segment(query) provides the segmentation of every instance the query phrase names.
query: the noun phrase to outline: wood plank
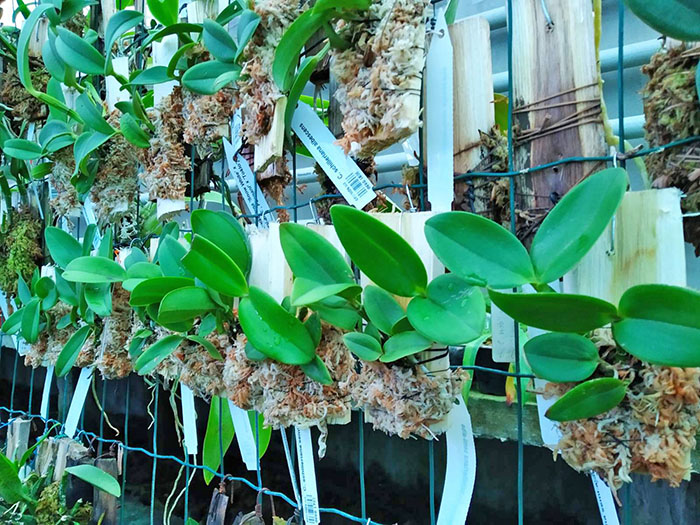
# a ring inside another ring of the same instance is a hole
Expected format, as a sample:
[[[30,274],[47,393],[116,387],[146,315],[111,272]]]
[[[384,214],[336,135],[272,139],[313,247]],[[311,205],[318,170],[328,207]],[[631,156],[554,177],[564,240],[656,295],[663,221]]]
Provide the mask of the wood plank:
[[[93,520],[99,520],[101,525],[118,525],[118,498],[110,495],[105,492],[95,488],[93,492],[93,503],[94,507],[93,516]],[[117,460],[113,458],[95,459],[95,466],[118,479],[118,471]]]
[[[489,132],[495,124],[490,31],[489,21],[482,17],[471,17],[457,22],[449,27],[450,36],[453,48],[453,85],[454,99],[453,103],[454,125],[454,169],[457,174],[464,173],[476,167],[487,153],[481,145],[480,131]]]
[[[613,222],[576,268],[564,277],[564,291],[568,293],[579,293],[591,295],[617,304],[624,291],[635,285],[653,283],[686,286],[686,265],[682,215],[680,206],[681,192],[674,188],[627,192]]]
[[[29,438],[31,427],[31,421],[27,419],[16,419],[11,422],[8,428],[7,439],[6,456],[13,461],[18,461],[27,450],[28,448]]]
[[[254,151],[254,172],[261,173],[277,159],[281,157],[284,153],[283,149],[284,141],[284,132],[285,126],[284,119],[287,103],[287,97],[280,97],[275,104],[275,108],[270,130],[255,146]],[[276,172],[273,171],[269,176],[275,176]]]
[[[590,0],[549,0],[547,6],[553,25],[548,25],[540,0],[513,0],[513,60],[514,104],[516,135],[515,169],[520,170],[575,156],[598,156],[607,154],[600,112],[600,97],[594,37],[594,18]],[[520,210],[533,210],[537,218],[534,225],[538,226],[538,220],[562,196],[581,179],[602,167],[601,163],[573,163],[516,178],[516,208]]]

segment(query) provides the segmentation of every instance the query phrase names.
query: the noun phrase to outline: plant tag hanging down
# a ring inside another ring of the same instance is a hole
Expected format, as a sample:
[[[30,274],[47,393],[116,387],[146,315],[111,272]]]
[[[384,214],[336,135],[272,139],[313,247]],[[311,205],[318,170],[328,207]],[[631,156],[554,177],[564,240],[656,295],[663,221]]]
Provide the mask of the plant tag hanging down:
[[[617,511],[612,492],[607,484],[596,472],[592,472],[591,477],[598,506],[602,522],[602,525],[620,525],[619,517]]]
[[[198,441],[194,400],[194,396],[190,388],[180,381],[181,399],[183,420],[184,438],[184,444],[187,455],[198,455]]]
[[[443,212],[451,210],[454,192],[453,126],[453,52],[444,12],[444,7],[436,8],[436,22],[427,57],[426,76],[426,122],[428,179],[427,184],[428,198],[433,212]]]
[[[242,138],[241,134],[242,122],[241,109],[240,111],[240,107],[234,114],[232,118],[230,127],[231,131],[231,140],[233,148],[233,153],[234,155],[238,154],[242,146]]]
[[[229,409],[231,416],[234,429],[234,434],[238,444],[241,456],[248,470],[253,471],[257,471],[257,462],[255,441],[247,412],[234,404],[231,400],[228,400]]]
[[[51,365],[46,368],[46,374],[43,387],[41,403],[40,411],[40,415],[44,420],[48,420],[49,410],[50,392],[52,383],[52,379],[54,372],[54,367],[55,366]]]
[[[77,383],[74,392],[66,419],[64,430],[65,435],[70,438],[74,438],[80,416],[83,410],[88,390],[92,380],[94,367],[88,367],[82,369]]]
[[[295,427],[296,444],[299,464],[302,504],[304,518],[304,522],[308,525],[316,525],[320,523],[320,515],[314,462],[313,449],[311,439],[311,432],[309,428],[302,429]]]
[[[476,469],[476,454],[471,419],[461,395],[457,397],[458,404],[453,407],[448,416],[448,429],[446,433],[447,451],[447,466],[444,487],[437,521],[437,525],[449,525],[466,522],[475,483]]]
[[[314,158],[350,205],[360,209],[373,200],[376,196],[370,181],[353,160],[335,142],[335,138],[316,113],[308,104],[300,103],[297,107],[292,120],[292,128],[301,141],[307,148]]]
[[[261,214],[259,220],[260,224],[265,228],[269,227],[271,214],[269,206],[262,192],[248,163],[244,157],[236,153],[236,150],[226,138],[222,138],[228,167],[238,186],[240,192],[248,209],[249,213],[254,214]],[[276,215],[272,218],[276,219]]]

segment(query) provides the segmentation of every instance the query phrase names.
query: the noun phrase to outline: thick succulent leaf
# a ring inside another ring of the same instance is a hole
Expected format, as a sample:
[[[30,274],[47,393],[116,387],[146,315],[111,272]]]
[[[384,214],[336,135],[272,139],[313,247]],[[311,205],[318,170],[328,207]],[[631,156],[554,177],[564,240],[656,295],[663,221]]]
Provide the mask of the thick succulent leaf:
[[[600,299],[581,295],[551,293],[521,294],[501,293],[489,289],[489,295],[494,304],[511,317],[529,326],[550,331],[583,333],[606,325],[615,319],[617,312],[615,306]]]
[[[400,333],[389,338],[384,345],[384,353],[380,358],[380,362],[393,362],[406,357],[411,356],[422,351],[426,350],[432,346],[432,342],[421,335],[417,332],[413,331],[409,331]]]
[[[595,417],[610,410],[619,404],[625,398],[627,384],[619,379],[606,377],[587,381],[578,385],[566,393],[547,410],[546,417],[555,421],[570,421]]]
[[[351,352],[361,359],[367,361],[375,361],[379,359],[382,354],[382,349],[378,340],[372,336],[365,333],[351,332],[344,335],[343,338],[345,344]]]
[[[376,328],[387,334],[392,334],[394,326],[407,315],[401,306],[391,294],[376,286],[370,285],[365,288],[363,295],[363,304],[365,311],[371,322]]]
[[[524,347],[525,356],[532,370],[538,377],[549,381],[562,383],[583,381],[591,376],[599,364],[599,355],[596,345],[585,337],[576,334],[558,333],[553,332],[540,335],[529,340]]]
[[[255,287],[251,287],[248,296],[243,298],[239,305],[239,317],[242,328],[248,339],[255,348],[274,360],[287,364],[302,365],[310,362],[315,357],[315,346],[307,330],[300,320],[280,306],[269,294]]]
[[[544,284],[557,280],[574,267],[589,251],[609,224],[624,196],[628,183],[627,172],[621,168],[610,168],[592,175],[577,185],[566,194],[549,213],[539,228],[533,240],[530,251],[538,282]]]
[[[247,283],[244,275],[236,263],[222,250],[202,236],[195,234],[189,251],[182,259],[182,264],[196,277],[213,290],[225,295],[233,297],[239,297],[247,294]]]
[[[335,205],[330,209],[333,223],[339,238],[349,256],[355,263],[374,283],[388,291],[399,296],[408,297],[424,293],[427,285],[427,273],[419,256],[407,242],[396,232],[369,214],[346,205]]]
[[[685,41],[700,41],[700,10],[694,0],[625,0],[625,2],[635,15],[658,32],[675,39]]]
[[[526,249],[515,236],[497,223],[475,214],[464,212],[447,212],[432,217],[425,223],[425,235],[432,249],[443,264],[453,272],[471,282],[485,284],[495,289],[511,288],[532,282],[535,277],[531,261]]]
[[[623,319],[613,324],[613,334],[619,345],[629,353],[642,360],[656,365],[678,367],[700,367],[700,293],[693,290],[672,286],[651,284],[633,287],[623,294],[619,306],[619,314]]]
[[[427,297],[414,297],[408,305],[407,310],[407,317],[413,327],[424,336],[428,338],[446,345],[461,345],[473,340],[482,334],[485,324],[485,303],[483,295],[480,289],[472,286],[460,277],[454,274],[446,274],[435,278],[427,287]]]

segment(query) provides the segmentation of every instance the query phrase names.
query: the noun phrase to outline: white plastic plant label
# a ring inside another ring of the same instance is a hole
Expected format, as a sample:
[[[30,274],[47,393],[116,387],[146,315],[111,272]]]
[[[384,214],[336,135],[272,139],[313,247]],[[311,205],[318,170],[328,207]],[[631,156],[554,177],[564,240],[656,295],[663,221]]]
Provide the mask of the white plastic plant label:
[[[326,174],[332,181],[349,204],[360,209],[373,200],[376,196],[370,181],[353,160],[335,142],[335,138],[316,113],[308,104],[300,103],[297,107],[292,120],[292,128],[301,141],[306,147]]]
[[[601,518],[602,525],[620,525],[619,518],[611,489],[603,479],[596,473],[592,471],[591,477],[596,498]]]
[[[177,35],[167,35],[159,41],[154,41],[152,45],[153,59],[153,65],[167,66],[175,53],[179,47],[178,39]],[[153,85],[154,93],[154,107],[158,107],[163,98],[169,95],[177,84],[177,81],[173,80]]]
[[[242,146],[242,137],[241,133],[242,123],[241,109],[239,107],[235,112],[231,120],[231,141],[233,148],[233,155],[237,154],[240,150]]]
[[[184,438],[184,444],[187,455],[198,455],[198,440],[196,424],[196,416],[193,392],[188,386],[180,381],[181,400],[183,420]]]
[[[295,426],[296,443],[300,476],[301,492],[304,521],[307,525],[316,525],[320,523],[320,513],[319,509],[317,488],[311,433],[309,428],[301,429]]]
[[[446,433],[447,453],[447,464],[444,487],[437,521],[437,525],[449,525],[465,523],[472,498],[475,483],[476,469],[476,456],[474,438],[471,419],[461,395],[457,397],[458,404],[453,407],[448,416],[448,429]]]
[[[46,368],[46,374],[43,387],[41,403],[40,410],[40,415],[44,420],[48,420],[49,410],[50,392],[52,384],[52,380],[54,372],[54,365],[51,365]]]
[[[427,57],[426,74],[426,108],[427,164],[428,169],[427,186],[428,199],[433,212],[441,212],[450,211],[454,194],[453,121],[453,52],[444,12],[444,7],[436,8],[436,22]]]
[[[76,385],[64,426],[64,432],[67,437],[74,438],[77,428],[78,422],[83,410],[88,390],[92,380],[94,368],[92,367],[82,368],[79,379]]]
[[[259,220],[260,224],[264,227],[268,228],[271,220],[270,208],[264,196],[246,159],[241,155],[237,154],[235,148],[226,138],[222,138],[228,167],[237,184],[237,185],[250,214],[261,214]]]
[[[230,399],[228,403],[234,429],[234,434],[236,438],[241,456],[248,470],[253,471],[257,471],[257,460],[255,440],[247,412],[234,404]]]
[[[513,319],[502,311],[492,302],[491,309],[492,347],[492,358],[494,362],[503,363],[511,363],[515,362],[515,323]],[[509,293],[511,290],[503,290],[504,293]]]

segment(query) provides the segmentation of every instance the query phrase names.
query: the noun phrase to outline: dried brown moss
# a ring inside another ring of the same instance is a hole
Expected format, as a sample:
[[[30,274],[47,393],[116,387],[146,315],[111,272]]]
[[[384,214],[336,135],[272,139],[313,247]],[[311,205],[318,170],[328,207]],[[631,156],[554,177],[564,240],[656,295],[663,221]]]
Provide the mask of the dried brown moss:
[[[375,0],[366,14],[360,21],[339,21],[338,28],[339,35],[352,44],[347,50],[334,50],[330,68],[338,81],[338,87],[334,95],[339,104],[343,118],[342,125],[345,135],[339,142],[346,151],[359,158],[367,158],[410,135],[418,128],[422,73],[424,66],[425,42],[425,15],[428,2],[424,0]]]
[[[75,164],[72,147],[66,147],[55,153],[53,159],[54,163],[49,178],[49,182],[56,193],[56,197],[50,201],[50,206],[57,218],[68,216],[75,213],[79,210],[81,205],[77,191],[70,181],[74,170]]]
[[[95,364],[106,379],[121,379],[130,374],[133,368],[128,349],[132,334],[132,326],[135,315],[129,303],[130,293],[123,289],[120,284],[115,284],[112,293],[112,314],[103,320],[103,328],[100,338],[100,352]]]
[[[624,482],[631,482],[630,473],[648,473],[653,481],[666,480],[675,487],[690,476],[691,468],[690,453],[695,448],[700,414],[700,368],[677,368],[654,366],[617,351],[608,331],[600,330],[597,337],[597,343],[605,360],[614,366],[620,378],[632,382],[622,403],[610,411],[595,418],[561,423],[562,438],[556,448],[568,464],[578,471],[596,471],[615,489],[620,488]],[[550,393],[562,394],[573,385],[548,385]]]
[[[641,69],[650,77],[643,91],[646,139],[651,147],[661,146],[677,140],[700,135],[700,103],[695,79],[700,57],[700,48],[689,49],[684,45],[667,50],[663,50],[653,56],[650,63]],[[688,196],[680,202],[684,213],[700,213],[700,140],[686,145],[672,148],[647,156],[645,162],[654,188],[677,187]],[[684,222],[686,240],[695,246],[696,255],[700,255],[700,217],[687,217]]]
[[[184,199],[187,185],[186,176],[190,167],[190,160],[185,154],[183,131],[185,124],[183,114],[183,95],[180,87],[175,87],[170,95],[164,98],[157,109],[155,122],[156,134],[151,140],[150,149],[141,152],[144,170],[140,176],[148,191],[150,199],[154,200],[158,198],[165,199],[180,200]]]
[[[59,301],[54,307],[49,310],[50,322],[46,329],[40,333],[38,341],[32,345],[25,357],[25,365],[35,368],[42,366],[46,363],[50,365],[55,365],[57,359],[63,347],[76,330],[70,325],[60,330],[56,328],[57,323],[66,315],[70,314],[72,307]]]
[[[461,395],[461,383],[465,374],[461,372],[442,372],[434,374],[429,373],[422,367],[374,362],[363,362],[360,372],[353,371],[348,381],[351,396],[358,407],[363,410],[375,430],[380,430],[390,435],[397,435],[404,439],[417,436],[427,439],[434,439],[435,433],[430,427],[442,421],[452,409],[456,396]]]
[[[229,123],[234,111],[234,104],[233,89],[225,88],[212,95],[200,95],[184,90],[183,113],[184,120],[183,139],[189,144],[195,146],[200,157],[203,158],[211,154],[213,150],[213,145],[223,137],[227,137],[229,133]]]

